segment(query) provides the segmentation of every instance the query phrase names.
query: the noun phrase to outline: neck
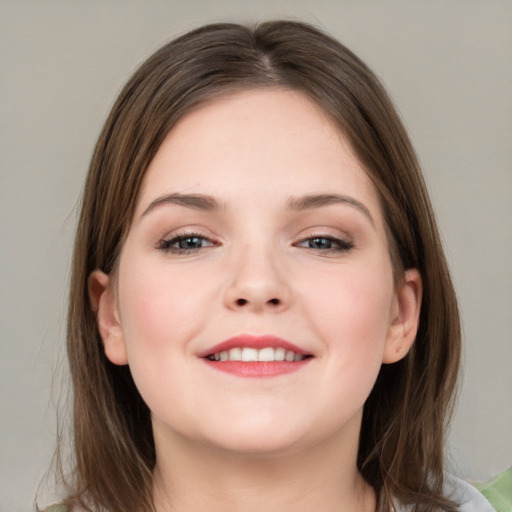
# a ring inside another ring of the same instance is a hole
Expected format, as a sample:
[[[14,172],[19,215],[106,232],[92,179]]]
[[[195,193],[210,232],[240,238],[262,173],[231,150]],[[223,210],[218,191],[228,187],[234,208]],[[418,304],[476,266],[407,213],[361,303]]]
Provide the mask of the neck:
[[[261,512],[269,510],[293,510],[297,512],[357,512],[370,512],[375,510],[376,503],[374,491],[362,478],[356,468],[357,446],[357,436],[326,441],[304,449],[271,455],[261,455],[241,454],[193,443],[177,435],[173,435],[172,443],[168,443],[170,436],[166,436],[166,445],[172,445],[172,450],[159,450],[159,437],[155,431],[155,439],[157,450],[157,462],[154,473],[155,489],[155,503],[157,512],[201,512],[205,510],[212,512]]]

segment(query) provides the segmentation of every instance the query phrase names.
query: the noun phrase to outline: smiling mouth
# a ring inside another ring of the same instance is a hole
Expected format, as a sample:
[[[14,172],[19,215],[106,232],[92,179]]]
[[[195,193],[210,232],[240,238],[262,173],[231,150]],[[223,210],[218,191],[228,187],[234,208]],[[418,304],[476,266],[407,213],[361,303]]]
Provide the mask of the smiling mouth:
[[[216,370],[239,377],[260,378],[274,377],[298,371],[306,366],[315,357],[302,348],[281,338],[271,335],[258,335],[242,334],[226,340],[202,352],[197,354],[207,365]]]
[[[305,355],[280,347],[264,347],[259,349],[246,347],[236,347],[229,349],[209,354],[206,358],[211,361],[217,361],[221,362],[228,361],[251,362],[255,363],[260,362],[298,362],[313,356]]]

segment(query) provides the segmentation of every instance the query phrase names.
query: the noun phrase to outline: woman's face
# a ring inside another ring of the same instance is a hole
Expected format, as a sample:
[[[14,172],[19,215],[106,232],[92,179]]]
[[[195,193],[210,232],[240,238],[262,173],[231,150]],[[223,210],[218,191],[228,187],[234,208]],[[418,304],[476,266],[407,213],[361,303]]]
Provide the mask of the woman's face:
[[[410,273],[402,290],[395,290],[382,213],[376,191],[344,137],[319,107],[302,94],[287,90],[267,89],[234,94],[213,101],[186,116],[167,136],[146,173],[131,227],[121,252],[116,285],[103,276],[106,294],[100,304],[99,321],[107,355],[116,364],[128,363],[139,391],[151,410],[156,439],[171,444],[176,438],[243,453],[273,453],[312,445],[324,439],[358,436],[363,405],[383,363],[403,358],[415,335],[405,337],[407,314],[417,314],[420,282]],[[91,279],[101,281],[98,272]]]

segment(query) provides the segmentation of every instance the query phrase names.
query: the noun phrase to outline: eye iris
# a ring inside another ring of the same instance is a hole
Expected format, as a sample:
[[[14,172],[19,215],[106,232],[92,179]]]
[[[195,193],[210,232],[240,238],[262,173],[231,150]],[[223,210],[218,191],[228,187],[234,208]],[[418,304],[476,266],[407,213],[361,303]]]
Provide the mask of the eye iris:
[[[310,240],[310,246],[311,248],[322,249],[328,249],[332,248],[332,241],[326,238],[314,238]]]
[[[202,247],[202,239],[194,236],[195,237],[188,237],[180,239],[178,243],[178,247],[181,249],[191,249],[198,248]]]

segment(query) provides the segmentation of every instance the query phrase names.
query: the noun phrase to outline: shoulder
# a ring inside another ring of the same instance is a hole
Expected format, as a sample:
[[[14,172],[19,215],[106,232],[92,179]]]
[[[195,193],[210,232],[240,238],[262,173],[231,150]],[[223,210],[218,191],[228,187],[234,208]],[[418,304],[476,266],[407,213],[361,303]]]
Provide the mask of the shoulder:
[[[41,511],[42,512],[85,512],[85,510],[77,505],[71,506],[66,505],[62,504],[56,504],[48,507]]]
[[[471,484],[459,478],[452,476],[447,476],[446,479],[445,490],[445,494],[447,497],[460,504],[460,512],[495,512],[495,510],[482,494]]]
[[[459,505],[459,512],[496,512],[495,510],[482,494],[478,491],[476,487],[461,479],[447,474],[445,478],[444,493],[445,497],[450,499]],[[412,507],[395,503],[395,508],[397,512],[410,512]]]
[[[71,512],[67,506],[65,505],[59,504],[55,504],[57,505],[52,505],[47,508],[46,508],[41,512]]]
[[[477,487],[490,503],[494,506],[496,510],[501,512],[512,511],[512,467],[498,475],[490,481],[482,483],[476,484]]]

